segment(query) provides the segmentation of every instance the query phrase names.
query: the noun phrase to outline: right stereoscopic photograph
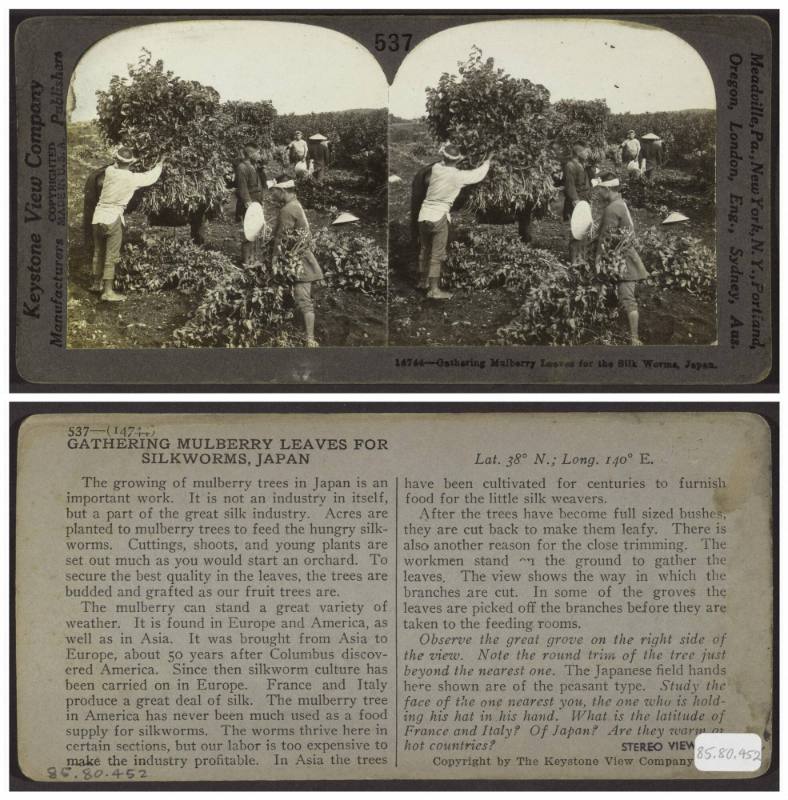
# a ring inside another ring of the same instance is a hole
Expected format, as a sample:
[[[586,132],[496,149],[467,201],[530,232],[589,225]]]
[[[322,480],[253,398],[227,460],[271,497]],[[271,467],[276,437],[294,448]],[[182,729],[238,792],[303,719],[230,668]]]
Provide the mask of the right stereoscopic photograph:
[[[464,25],[430,36],[405,58],[391,87],[389,105],[389,344],[410,346],[547,345],[711,345],[717,344],[717,261],[715,251],[715,169],[716,103],[713,79],[701,56],[686,41],[661,28],[627,22],[575,18],[511,20]]]

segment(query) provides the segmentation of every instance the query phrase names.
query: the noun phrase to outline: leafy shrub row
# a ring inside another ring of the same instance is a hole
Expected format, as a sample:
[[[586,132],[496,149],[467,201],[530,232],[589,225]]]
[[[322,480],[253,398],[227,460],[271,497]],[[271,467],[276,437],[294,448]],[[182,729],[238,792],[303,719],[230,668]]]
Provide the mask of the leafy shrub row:
[[[284,256],[274,260],[271,237],[261,243],[261,264],[238,266],[222,253],[205,249],[179,238],[167,237],[151,238],[143,245],[128,245],[119,264],[116,278],[118,286],[125,291],[154,292],[165,290],[177,290],[196,300],[197,305],[185,324],[173,334],[178,346],[199,347],[243,347],[281,344],[281,326],[293,316],[287,301],[287,292],[297,277],[303,247],[311,246],[324,272],[327,284],[338,289],[357,291],[379,297],[386,291],[385,255],[371,238],[321,229],[310,241],[302,237],[293,237],[283,246]]]
[[[298,180],[297,193],[299,200],[305,208],[334,212],[338,210],[351,211],[364,218],[385,222],[387,207],[387,188],[385,183],[378,183],[379,191],[371,194],[357,181],[349,180],[344,176],[339,176],[334,172],[330,172],[319,182],[308,176]]]
[[[324,273],[327,285],[342,289],[358,291],[371,296],[383,297],[387,291],[386,254],[375,242],[372,238],[347,232],[336,232],[329,229],[321,229],[313,235],[313,251]]]
[[[497,331],[498,344],[538,344],[567,345],[589,340],[609,326],[618,316],[615,283],[601,280],[595,268],[586,262],[570,266],[561,265],[556,269],[542,271],[532,287],[518,313],[510,323]]]
[[[223,278],[226,273],[241,269],[221,252],[206,249],[184,239],[171,236],[143,237],[143,244],[126,244],[116,272],[116,284],[122,292],[153,292],[176,289],[182,293],[191,296],[202,296],[210,287]]]
[[[449,243],[444,277],[449,287],[455,290],[484,290],[492,288],[503,288],[515,294],[522,294],[530,288],[535,274],[543,269],[560,268],[560,263],[556,256],[549,251],[531,247],[523,243],[520,238],[507,231],[502,235],[503,229],[475,229],[465,232],[462,239]]]
[[[611,323],[618,317],[617,284],[626,274],[626,253],[634,245],[650,271],[649,283],[658,287],[680,289],[708,300],[714,299],[717,284],[716,261],[713,251],[694,237],[662,233],[650,228],[637,237],[628,231],[610,231],[599,245],[600,259],[570,266],[551,252],[524,245],[514,231],[471,231],[449,246],[445,275],[450,286],[456,290],[482,291],[500,287],[524,298],[515,319],[498,331],[497,344],[542,344],[565,345],[586,342],[610,335]]]
[[[658,286],[681,289],[696,296],[709,300],[715,299],[717,292],[717,264],[714,251],[697,238],[683,235],[662,235],[651,227],[637,236],[637,248],[650,272],[649,282]]]
[[[672,210],[701,210],[713,205],[715,201],[713,185],[707,186],[705,191],[701,194],[691,194],[683,192],[677,190],[658,175],[653,181],[649,182],[636,177],[628,179],[624,185],[623,194],[631,206],[638,208],[647,208],[655,210],[659,210],[666,207]]]

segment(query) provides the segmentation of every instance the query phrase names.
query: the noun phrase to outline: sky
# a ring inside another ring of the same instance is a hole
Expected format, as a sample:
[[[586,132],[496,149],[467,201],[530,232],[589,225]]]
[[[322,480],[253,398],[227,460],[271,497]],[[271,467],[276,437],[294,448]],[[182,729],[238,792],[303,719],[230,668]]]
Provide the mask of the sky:
[[[334,31],[304,24],[257,21],[204,21],[155,23],[136,27],[108,36],[89,49],[79,62],[71,80],[77,102],[70,117],[73,122],[93,119],[96,115],[96,90],[106,89],[113,74],[127,75],[127,64],[137,62],[143,46],[152,51],[154,59],[163,59],[166,68],[182,78],[213,86],[224,100],[271,100],[279,114],[386,107],[388,88],[385,77],[370,52],[352,39]]]
[[[606,99],[612,113],[678,110],[692,108],[717,108],[712,79],[700,55],[679,37],[654,27],[603,20],[567,18],[518,20],[477,23],[453,28],[431,36],[413,49],[400,67],[390,92],[389,110],[392,114],[405,118],[421,117],[425,112],[425,86],[436,86],[442,72],[457,74],[457,62],[466,60],[473,45],[480,47],[485,57],[493,57],[496,64],[515,77],[526,78],[549,88],[553,102],[562,99]]]

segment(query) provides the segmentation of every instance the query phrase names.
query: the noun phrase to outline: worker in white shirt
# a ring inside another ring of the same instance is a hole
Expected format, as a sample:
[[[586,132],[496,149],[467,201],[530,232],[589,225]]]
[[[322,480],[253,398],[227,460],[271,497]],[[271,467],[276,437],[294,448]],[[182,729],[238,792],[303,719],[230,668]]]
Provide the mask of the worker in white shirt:
[[[620,145],[620,151],[622,163],[626,166],[633,162],[638,163],[641,151],[641,144],[637,137],[634,130],[627,131],[627,137]]]
[[[480,182],[487,175],[491,161],[487,157],[477,169],[459,170],[456,165],[463,157],[458,148],[448,143],[440,151],[443,160],[433,165],[427,177],[428,186],[418,216],[419,237],[421,246],[419,264],[420,275],[419,288],[427,289],[427,298],[447,301],[453,295],[440,289],[440,281],[442,266],[445,260],[449,229],[451,207],[463,187]]]
[[[126,297],[114,291],[115,267],[119,259],[125,222],[124,211],[137,189],[154,184],[160,177],[164,161],[160,160],[150,171],[139,173],[131,172],[130,167],[136,160],[129,148],[120,147],[115,154],[115,164],[107,167],[100,196],[92,218],[92,229],[94,248],[92,268],[94,281],[92,291],[101,292],[101,300],[111,302],[122,302]]]
[[[296,165],[302,162],[306,163],[308,154],[308,145],[306,141],[303,137],[303,133],[298,129],[294,134],[294,139],[287,145],[286,150],[288,160],[291,165]]]

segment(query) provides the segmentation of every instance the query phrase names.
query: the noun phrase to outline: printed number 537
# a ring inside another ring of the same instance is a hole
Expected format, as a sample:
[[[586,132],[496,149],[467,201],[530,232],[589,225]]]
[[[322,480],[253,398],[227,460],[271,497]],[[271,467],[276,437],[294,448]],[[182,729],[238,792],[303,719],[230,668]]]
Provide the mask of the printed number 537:
[[[375,50],[382,52],[386,50],[395,51],[402,49],[406,51],[410,49],[412,34],[408,33],[401,34],[393,33],[387,35],[382,33],[375,34]]]

